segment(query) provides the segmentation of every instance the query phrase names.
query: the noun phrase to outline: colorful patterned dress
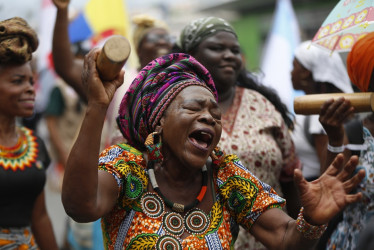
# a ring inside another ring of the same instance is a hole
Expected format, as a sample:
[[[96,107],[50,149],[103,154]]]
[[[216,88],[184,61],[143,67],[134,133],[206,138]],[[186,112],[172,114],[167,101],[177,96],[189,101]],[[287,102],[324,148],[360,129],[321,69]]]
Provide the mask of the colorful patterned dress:
[[[40,195],[44,188],[46,177],[46,170],[50,162],[50,160],[43,141],[38,137],[34,136],[32,131],[22,126],[19,130],[21,135],[17,144],[11,148],[0,146],[0,249],[37,249],[37,248],[30,229],[32,212],[36,198]]]
[[[344,209],[343,215],[343,219],[337,226],[330,238],[327,245],[327,249],[342,250],[348,249],[350,250],[357,249],[358,238],[360,237],[360,233],[365,229],[367,224],[371,218],[374,218],[374,139],[369,130],[364,127],[363,129],[364,133],[364,143],[367,147],[366,150],[362,150],[360,154],[358,167],[356,168],[356,172],[363,168],[366,174],[365,177],[356,190],[356,192],[362,192],[363,196],[362,201],[351,204]]]
[[[233,105],[230,108],[222,117],[223,128],[221,138],[218,146],[230,154],[236,154],[246,168],[248,168],[257,178],[273,187],[278,194],[282,195],[280,181],[292,181],[293,177],[293,172],[295,168],[300,168],[300,163],[295,154],[295,149],[288,129],[281,115],[270,102],[264,96],[253,90],[237,87]],[[234,247],[238,249],[266,249],[263,245],[256,241],[253,236],[244,230],[240,230],[239,237]]]
[[[99,169],[111,173],[118,183],[119,193],[117,203],[111,212],[102,218],[102,224],[105,249],[148,249],[156,247],[156,249],[228,249],[233,248],[237,233],[239,224],[249,230],[256,220],[266,209],[283,206],[284,200],[278,196],[270,186],[260,181],[244,167],[235,155],[225,155],[217,148],[215,153],[218,158],[214,160],[213,169],[213,176],[216,199],[209,214],[195,208],[187,212],[184,217],[175,212],[167,212],[164,202],[155,192],[148,192],[147,188],[149,179],[145,161],[142,153],[126,144],[118,144],[104,150],[99,159]],[[183,240],[178,236],[183,234],[185,229],[191,234]]]

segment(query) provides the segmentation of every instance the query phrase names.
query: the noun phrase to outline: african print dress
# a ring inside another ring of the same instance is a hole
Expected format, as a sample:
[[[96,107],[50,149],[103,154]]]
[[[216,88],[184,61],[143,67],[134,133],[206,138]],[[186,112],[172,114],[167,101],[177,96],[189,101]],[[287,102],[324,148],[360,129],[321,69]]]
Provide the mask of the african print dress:
[[[197,208],[190,209],[183,218],[179,213],[167,211],[163,200],[154,192],[148,192],[147,188],[149,179],[145,161],[142,153],[126,144],[118,144],[104,150],[99,159],[99,169],[111,173],[118,183],[119,195],[116,205],[110,213],[102,218],[102,223],[104,242],[106,249],[148,249],[156,247],[156,249],[232,249],[236,238],[239,224],[248,230],[256,220],[266,209],[283,206],[284,200],[278,196],[270,186],[257,179],[251,172],[244,168],[238,158],[234,155],[225,155],[217,148],[215,152],[217,158],[213,163],[213,177],[216,196],[216,200],[208,214]],[[180,237],[185,230],[191,234],[183,240]]]
[[[46,170],[50,162],[50,160],[43,141],[38,137],[34,135],[32,131],[24,127],[19,128],[20,136],[17,144],[12,147],[6,147],[0,146],[0,249],[38,249],[30,230],[32,213],[35,201],[43,190],[46,179]]]
[[[300,168],[300,162],[296,156],[294,145],[287,127],[281,115],[275,108],[270,101],[256,91],[239,87],[236,87],[236,92],[233,104],[227,112],[222,117],[222,132],[221,139],[218,146],[230,154],[236,154],[239,158],[245,167],[249,169],[257,178],[273,187],[278,194],[282,195],[280,181],[293,181],[293,172],[295,168]],[[254,237],[247,232],[241,230],[238,240],[235,246],[238,249],[266,249],[263,245],[255,241]]]

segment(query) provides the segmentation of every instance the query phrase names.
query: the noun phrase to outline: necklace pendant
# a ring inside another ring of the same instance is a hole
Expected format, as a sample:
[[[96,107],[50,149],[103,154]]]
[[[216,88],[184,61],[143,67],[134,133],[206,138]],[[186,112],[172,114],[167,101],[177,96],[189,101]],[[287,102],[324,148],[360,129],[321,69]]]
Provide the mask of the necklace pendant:
[[[154,193],[146,192],[141,199],[141,206],[143,211],[148,217],[157,219],[158,218],[159,218],[164,214],[165,210],[164,203],[162,199],[156,194]]]
[[[169,234],[180,237],[184,232],[184,225],[183,218],[180,214],[173,212],[168,212],[164,214],[162,218],[162,224],[165,231]]]
[[[180,240],[170,235],[164,235],[160,237],[159,238],[156,244],[155,248],[158,250],[170,249],[177,250],[183,250],[182,245]]]
[[[177,203],[173,203],[173,205],[172,210],[176,212],[183,213],[184,211],[184,205],[182,204]]]
[[[191,233],[189,234],[199,235],[203,234],[209,229],[210,225],[210,219],[208,215],[202,210],[197,208],[193,208],[195,209],[188,211],[184,217],[184,226],[187,232]]]

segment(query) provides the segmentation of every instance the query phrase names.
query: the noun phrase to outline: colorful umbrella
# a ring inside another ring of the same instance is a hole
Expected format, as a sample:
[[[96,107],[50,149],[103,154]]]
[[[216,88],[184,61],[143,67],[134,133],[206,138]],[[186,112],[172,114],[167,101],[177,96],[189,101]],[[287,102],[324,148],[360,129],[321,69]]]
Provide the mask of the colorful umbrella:
[[[374,32],[374,0],[340,0],[338,3],[330,13],[314,37],[312,43],[332,51],[345,52],[350,50],[355,42],[370,32]]]

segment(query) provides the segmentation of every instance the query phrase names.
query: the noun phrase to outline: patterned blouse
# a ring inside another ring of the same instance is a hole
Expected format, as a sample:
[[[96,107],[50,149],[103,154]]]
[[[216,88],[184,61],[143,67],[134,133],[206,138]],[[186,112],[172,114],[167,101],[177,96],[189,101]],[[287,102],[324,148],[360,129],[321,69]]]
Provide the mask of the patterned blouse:
[[[334,249],[338,250],[349,249],[356,249],[360,234],[366,227],[371,218],[374,218],[374,139],[369,130],[364,127],[363,129],[364,135],[364,144],[368,147],[360,152],[359,163],[356,169],[356,172],[361,169],[365,169],[365,177],[359,185],[356,192],[362,192],[363,196],[363,199],[346,207],[343,213],[343,220],[340,222],[328,241],[327,249]]]
[[[142,248],[171,249],[227,249],[232,248],[236,238],[239,224],[249,230],[258,217],[267,209],[275,207],[282,207],[285,201],[275,193],[271,187],[257,179],[251,172],[244,168],[238,158],[234,155],[225,155],[217,148],[214,152],[217,158],[212,163],[214,185],[216,200],[208,214],[201,210],[196,208],[189,210],[183,218],[179,213],[167,211],[163,200],[154,192],[147,191],[149,178],[143,154],[127,144],[118,144],[104,150],[99,159],[99,169],[111,173],[117,181],[119,189],[118,201],[112,211],[102,218],[102,225],[105,249],[138,249]],[[191,234],[182,240],[180,236],[185,230]]]
[[[233,104],[227,112],[223,115],[222,120],[223,129],[220,141],[218,145],[220,148],[224,148],[227,153],[232,154],[236,154],[246,168],[262,181],[273,187],[278,194],[282,195],[280,184],[281,181],[293,181],[293,172],[295,168],[301,168],[301,164],[295,153],[295,148],[291,136],[285,123],[281,115],[275,108],[272,103],[259,93],[253,90],[237,87]],[[236,249],[266,249],[262,244],[257,241],[249,232],[241,230],[235,246]]]
[[[250,169],[251,172],[262,181],[268,184],[274,188],[278,194],[281,194],[280,181],[293,181],[293,172],[295,168],[300,168],[300,163],[295,153],[295,148],[291,136],[285,123],[281,115],[270,102],[264,96],[253,90],[237,87],[234,102],[228,111],[223,115],[222,120],[223,128],[219,147],[224,149],[227,154],[236,154],[246,168]]]

